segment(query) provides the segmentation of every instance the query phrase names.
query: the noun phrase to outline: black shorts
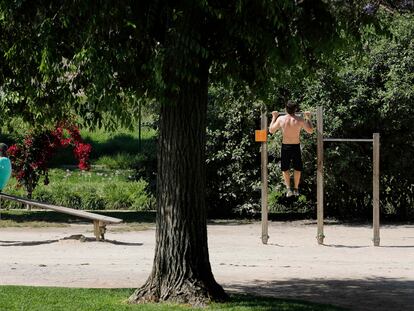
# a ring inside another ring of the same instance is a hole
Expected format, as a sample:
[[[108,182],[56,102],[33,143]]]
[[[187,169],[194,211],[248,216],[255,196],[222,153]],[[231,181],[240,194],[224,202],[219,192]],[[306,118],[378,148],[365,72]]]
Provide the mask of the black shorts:
[[[290,169],[290,165],[292,161],[294,170],[298,171],[302,171],[303,168],[302,164],[301,153],[300,144],[282,144],[281,151],[281,171],[286,171]]]

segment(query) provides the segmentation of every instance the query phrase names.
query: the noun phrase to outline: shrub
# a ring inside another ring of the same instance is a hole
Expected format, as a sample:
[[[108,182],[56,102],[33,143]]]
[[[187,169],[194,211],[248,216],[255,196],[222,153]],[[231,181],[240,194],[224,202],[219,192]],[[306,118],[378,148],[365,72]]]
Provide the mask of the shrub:
[[[114,171],[108,170],[83,173],[76,171],[53,169],[50,173],[50,185],[39,185],[33,193],[33,199],[39,201],[72,208],[89,210],[112,209],[148,210],[154,208],[154,198],[147,191],[148,184],[145,180],[132,181],[128,181],[128,178],[134,171]],[[7,189],[8,193],[20,196],[24,196],[24,190],[13,187],[16,183],[13,179]],[[13,208],[21,208],[24,206],[8,201],[4,201],[2,207]]]
[[[207,149],[207,202],[208,208],[216,213],[225,213],[235,209],[242,211],[255,212],[260,205],[258,187],[260,164],[260,159],[258,155],[258,144],[254,142],[253,135],[260,112],[260,105],[249,102],[248,98],[249,94],[229,91],[220,86],[210,89],[210,100],[208,108]]]
[[[54,130],[44,129],[40,131],[29,132],[23,139],[11,146],[7,151],[13,166],[13,174],[16,178],[20,186],[24,187],[30,199],[33,191],[35,189],[41,176],[44,175],[44,183],[48,184],[48,177],[49,163],[51,158],[58,149],[66,147],[71,144],[74,148],[74,154],[79,163],[78,167],[82,170],[89,170],[89,155],[91,151],[91,145],[83,143],[78,129],[75,125],[68,123],[60,123]],[[69,137],[64,137],[64,129],[68,132]]]
[[[414,119],[414,107],[413,103],[414,93],[414,17],[403,15],[383,24],[388,28],[389,35],[377,34],[372,28],[367,28],[363,34],[365,50],[365,55],[342,55],[338,61],[339,68],[320,70],[314,79],[305,79],[303,102],[324,106],[325,136],[338,137],[371,138],[374,132],[380,132],[381,147],[380,166],[381,174],[380,191],[382,213],[394,213],[404,220],[414,216],[414,174],[411,157],[414,152],[414,133],[411,129]],[[326,143],[325,160],[325,171],[326,185],[325,190],[326,214],[332,216],[369,218],[372,212],[372,144],[366,143]]]

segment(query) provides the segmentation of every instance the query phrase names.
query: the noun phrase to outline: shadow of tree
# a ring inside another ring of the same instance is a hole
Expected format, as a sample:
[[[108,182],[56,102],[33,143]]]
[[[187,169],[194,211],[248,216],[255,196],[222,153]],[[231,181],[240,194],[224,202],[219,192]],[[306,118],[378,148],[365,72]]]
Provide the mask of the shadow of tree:
[[[257,296],[242,294],[231,294],[229,303],[211,304],[211,310],[220,310],[224,311],[240,310],[274,311],[278,310],[289,311],[344,311],[348,309],[331,305],[315,303],[293,299],[282,299],[270,297]]]
[[[245,293],[256,295],[271,297],[295,299],[302,299],[313,302],[334,305],[358,311],[378,311],[401,310],[412,310],[414,303],[414,280],[388,278],[378,277],[380,278],[358,279],[332,280],[320,279],[296,279],[266,282],[257,280],[248,284],[244,283],[238,284],[223,284],[229,293]]]
[[[58,240],[44,240],[40,241],[0,241],[0,247],[17,246],[35,246],[39,245],[48,244],[54,243],[60,241]]]
[[[97,241],[96,238],[86,237],[80,234],[78,235],[73,235],[59,239],[52,240],[32,241],[1,241],[0,239],[0,247],[17,246],[35,246],[39,245],[55,243],[60,241],[69,240],[78,240],[83,243],[84,242],[94,242],[107,243],[115,245],[132,246],[142,246],[143,244],[144,243],[139,243],[125,242],[114,240],[110,240],[104,239],[106,240]]]

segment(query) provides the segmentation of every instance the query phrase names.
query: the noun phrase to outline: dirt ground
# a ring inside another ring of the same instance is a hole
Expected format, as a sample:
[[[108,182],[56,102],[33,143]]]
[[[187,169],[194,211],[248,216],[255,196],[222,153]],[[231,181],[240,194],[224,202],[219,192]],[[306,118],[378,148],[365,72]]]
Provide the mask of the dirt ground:
[[[265,246],[260,242],[261,226],[258,222],[249,224],[227,223],[217,223],[208,225],[210,258],[214,275],[228,292],[240,292],[329,303],[355,310],[414,310],[414,225],[385,226],[381,227],[381,247],[372,247],[372,229],[368,226],[331,225],[325,226],[325,245],[318,245],[316,241],[316,223],[299,221],[295,222],[270,222],[269,227],[270,242]],[[77,225],[61,228],[0,228],[0,285],[62,286],[67,287],[137,287],[143,284],[151,271],[155,240],[154,227],[144,231],[121,232],[119,226],[109,226],[105,242],[98,242],[88,239],[83,242],[78,239],[62,239],[79,233],[92,238],[92,225]]]

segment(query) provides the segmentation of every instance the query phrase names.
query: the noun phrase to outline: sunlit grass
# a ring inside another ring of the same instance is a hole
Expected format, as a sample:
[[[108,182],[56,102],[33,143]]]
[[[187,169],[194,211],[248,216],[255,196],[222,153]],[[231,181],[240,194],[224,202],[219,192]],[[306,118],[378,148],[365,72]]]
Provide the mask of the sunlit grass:
[[[150,229],[150,228],[155,226],[155,224],[141,223],[126,223],[128,224],[113,225],[109,228],[108,229],[109,232],[118,233],[127,232],[131,232],[142,231]]]
[[[6,220],[0,219],[0,228],[36,228],[57,227],[69,227],[69,224],[53,222],[37,221],[29,221],[19,222],[11,220]]]
[[[187,305],[167,304],[147,304],[131,305],[127,303],[127,299],[132,293],[134,289],[98,289],[56,288],[13,286],[0,286],[0,310],[15,311],[128,311],[140,310],[145,311],[195,310]],[[209,310],[236,311],[275,311],[279,310],[288,311],[337,311],[345,309],[327,305],[323,305],[300,301],[243,295],[233,295],[228,303],[213,303],[204,309]]]

